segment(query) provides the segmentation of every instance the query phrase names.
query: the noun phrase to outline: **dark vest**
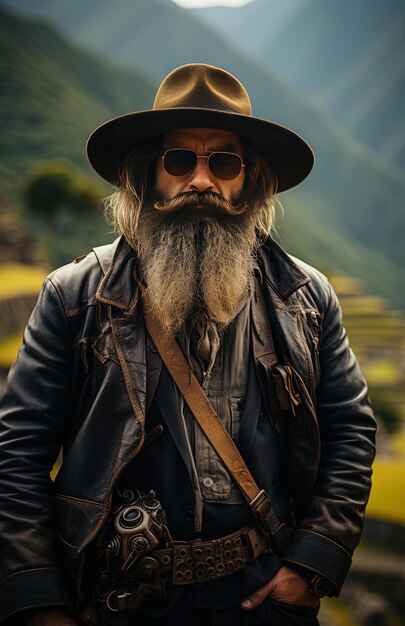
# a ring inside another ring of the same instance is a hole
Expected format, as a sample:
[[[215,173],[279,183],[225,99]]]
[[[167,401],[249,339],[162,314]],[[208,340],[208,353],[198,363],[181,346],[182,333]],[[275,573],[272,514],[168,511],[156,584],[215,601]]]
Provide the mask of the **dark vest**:
[[[132,461],[120,477],[118,487],[132,489],[137,488],[146,491],[153,489],[166,510],[170,532],[175,540],[209,539],[226,535],[237,530],[253,521],[248,504],[206,503],[204,507],[203,527],[201,535],[194,532],[193,502],[194,498],[190,462],[173,382],[166,368],[162,366],[159,382],[146,421],[146,433],[160,423],[164,431]],[[289,503],[287,491],[282,481],[283,443],[273,427],[262,405],[258,375],[251,353],[246,397],[241,419],[239,439],[235,442],[258,485],[270,495],[276,513],[281,520],[289,522]],[[205,608],[227,608],[238,604],[243,597],[269,580],[280,566],[280,559],[273,555],[261,556],[241,572],[199,587],[184,587],[170,588],[164,605],[157,604],[155,600],[147,601],[140,612],[155,617],[160,617],[186,593],[194,593],[196,605]]]

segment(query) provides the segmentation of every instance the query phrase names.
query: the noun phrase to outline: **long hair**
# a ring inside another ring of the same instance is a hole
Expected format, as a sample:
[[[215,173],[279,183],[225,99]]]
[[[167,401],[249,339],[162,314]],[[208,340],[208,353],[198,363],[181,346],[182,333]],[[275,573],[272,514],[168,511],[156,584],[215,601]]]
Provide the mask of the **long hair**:
[[[119,173],[119,177],[116,182],[117,190],[104,199],[104,209],[107,222],[112,225],[117,233],[123,234],[130,243],[135,241],[141,209],[146,196],[154,182],[154,165],[162,153],[164,136],[161,135],[154,140],[130,152],[122,164]],[[246,141],[242,140],[243,157],[246,164],[246,176],[242,193],[244,200],[250,209],[257,213],[257,220],[256,229],[261,241],[267,239],[274,227],[276,205],[282,208],[275,196],[277,189],[277,176],[266,158],[251,147]]]

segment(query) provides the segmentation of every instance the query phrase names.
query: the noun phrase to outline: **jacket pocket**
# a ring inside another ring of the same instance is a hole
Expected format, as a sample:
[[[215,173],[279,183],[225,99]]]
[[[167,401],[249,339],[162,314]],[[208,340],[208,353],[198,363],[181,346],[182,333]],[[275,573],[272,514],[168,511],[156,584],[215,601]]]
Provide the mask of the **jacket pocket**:
[[[110,360],[118,364],[119,364],[119,360],[117,355],[112,333],[111,324],[106,324],[102,329],[100,333],[92,342],[92,349],[95,355],[102,365],[103,364]]]
[[[106,510],[106,506],[100,503],[64,495],[60,494],[55,494],[55,506],[58,522],[58,534],[62,544],[79,553],[93,538],[94,532],[98,525]]]

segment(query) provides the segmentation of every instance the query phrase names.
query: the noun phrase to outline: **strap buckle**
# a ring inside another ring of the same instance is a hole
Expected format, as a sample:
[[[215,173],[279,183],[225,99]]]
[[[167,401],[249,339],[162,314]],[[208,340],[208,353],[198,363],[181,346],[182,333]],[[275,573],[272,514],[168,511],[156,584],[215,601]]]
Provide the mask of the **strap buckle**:
[[[249,506],[254,517],[258,518],[264,523],[266,528],[265,520],[272,512],[272,507],[270,499],[264,489],[262,489],[249,504]]]
[[[269,539],[271,548],[275,553],[280,555],[291,540],[294,532],[293,528],[288,528],[284,523],[279,520],[272,507],[271,500],[263,488],[250,503],[249,505],[253,515],[260,520]]]
[[[270,538],[267,532],[266,533],[261,524],[257,523],[242,533],[245,539],[249,555],[249,561],[252,562],[262,555],[272,553]]]

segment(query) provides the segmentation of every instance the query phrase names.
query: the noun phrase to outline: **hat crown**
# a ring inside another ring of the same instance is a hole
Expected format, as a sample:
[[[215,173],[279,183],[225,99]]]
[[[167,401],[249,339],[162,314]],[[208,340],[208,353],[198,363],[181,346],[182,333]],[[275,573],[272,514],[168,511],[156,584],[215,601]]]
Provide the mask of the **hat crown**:
[[[154,110],[185,107],[213,109],[252,116],[252,110],[249,95],[241,83],[231,74],[219,68],[204,64],[187,64],[173,70],[162,82],[156,94],[153,106]]]

